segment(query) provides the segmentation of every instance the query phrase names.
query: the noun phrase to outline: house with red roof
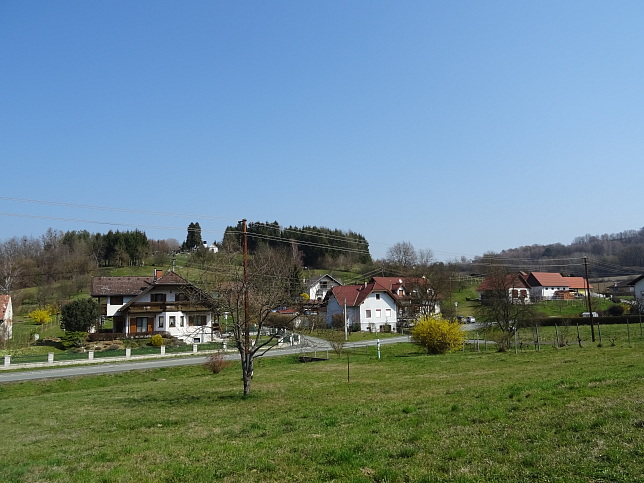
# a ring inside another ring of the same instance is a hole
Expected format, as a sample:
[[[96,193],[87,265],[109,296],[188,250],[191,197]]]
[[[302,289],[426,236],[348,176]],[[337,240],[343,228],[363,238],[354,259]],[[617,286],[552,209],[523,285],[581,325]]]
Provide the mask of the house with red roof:
[[[12,300],[10,295],[0,295],[0,340],[7,340],[12,338],[12,329],[13,315]]]
[[[487,299],[498,297],[506,294],[509,299],[518,303],[530,303],[531,288],[526,279],[528,275],[524,272],[518,272],[514,273],[493,275],[486,277],[477,289],[480,301],[484,301]]]
[[[397,327],[397,312],[396,297],[388,287],[380,284],[372,279],[369,283],[357,285],[335,286],[327,293],[326,316],[328,325],[332,325],[334,318],[339,318],[350,327],[360,327],[359,331],[380,332],[395,332]]]
[[[214,319],[212,309],[215,305],[214,300],[206,293],[172,271],[163,274],[160,270],[155,270],[153,277],[93,277],[91,284],[91,295],[97,298],[104,317],[112,317],[114,332],[130,335],[150,336],[157,333],[175,337],[187,343],[196,343],[211,342],[219,331],[219,323]]]
[[[586,279],[582,277],[569,277],[563,276],[559,273],[541,272],[517,272],[517,273],[493,275],[485,278],[478,290],[480,301],[493,295],[495,291],[507,292],[511,299],[528,303],[532,301],[560,299],[564,300],[577,298],[586,295]],[[592,289],[592,285],[588,285],[589,289]]]
[[[573,296],[581,296],[586,295],[586,279],[583,277],[565,277],[558,273],[540,272],[531,272],[526,280],[530,286],[531,295],[534,300],[547,300],[569,298],[563,294],[573,294]],[[589,289],[592,289],[592,285],[588,284]]]
[[[407,324],[411,324],[421,315],[440,314],[440,297],[434,291],[429,280],[424,277],[374,277],[370,280],[388,289],[394,295],[398,309],[398,318],[399,324],[403,321]]]

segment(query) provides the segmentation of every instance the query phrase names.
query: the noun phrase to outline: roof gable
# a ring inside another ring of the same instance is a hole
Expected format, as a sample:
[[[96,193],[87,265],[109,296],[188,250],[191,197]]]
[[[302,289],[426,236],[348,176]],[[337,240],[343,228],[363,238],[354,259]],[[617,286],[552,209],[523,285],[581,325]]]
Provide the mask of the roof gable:
[[[151,292],[156,288],[167,287],[189,287],[189,291],[188,295],[189,299],[195,302],[194,295],[202,303],[210,304],[214,302],[210,295],[182,277],[172,271],[166,272],[166,274],[159,278],[148,287],[136,295],[119,309],[119,311],[126,311],[133,305],[139,302],[142,296]]]

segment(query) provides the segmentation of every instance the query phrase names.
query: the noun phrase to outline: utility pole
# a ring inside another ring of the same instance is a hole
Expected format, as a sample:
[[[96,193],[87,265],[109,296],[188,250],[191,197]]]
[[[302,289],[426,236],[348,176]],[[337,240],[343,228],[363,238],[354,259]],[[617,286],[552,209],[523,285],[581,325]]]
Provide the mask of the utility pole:
[[[590,299],[590,292],[588,274],[588,270],[587,257],[583,257],[585,270],[585,274],[586,280],[585,279],[586,287],[586,291],[587,305],[590,319],[591,333],[592,342],[595,342],[595,334],[594,329],[593,316],[592,307]]]
[[[249,281],[248,270],[248,252],[247,229],[247,219],[242,219],[243,239],[243,267],[244,289],[243,293],[244,299],[244,346],[245,358],[248,360],[250,349],[250,335],[249,312],[249,289],[248,285]]]

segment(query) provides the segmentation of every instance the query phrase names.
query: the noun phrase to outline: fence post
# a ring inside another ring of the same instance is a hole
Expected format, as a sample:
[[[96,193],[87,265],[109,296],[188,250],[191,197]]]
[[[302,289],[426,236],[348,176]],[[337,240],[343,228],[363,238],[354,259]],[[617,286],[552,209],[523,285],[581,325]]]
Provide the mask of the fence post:
[[[197,353],[198,349],[198,345],[195,343],[193,343],[193,353]]]
[[[89,350],[88,353],[88,358],[89,360],[93,360],[94,358],[94,350]]]
[[[130,349],[129,347],[125,349],[125,355],[126,359],[130,359],[131,357],[131,347]]]
[[[48,363],[51,364],[54,362],[54,353],[48,353]]]
[[[4,365],[6,366],[10,366],[11,360],[11,355],[5,355],[4,358]]]
[[[380,339],[377,339],[377,349],[378,359],[381,359],[381,348]]]
[[[166,353],[166,347],[167,346],[164,345],[160,346],[160,353],[161,355],[165,355]]]
[[[562,346],[560,343],[559,337],[558,328],[557,324],[555,324],[555,347],[558,348]]]

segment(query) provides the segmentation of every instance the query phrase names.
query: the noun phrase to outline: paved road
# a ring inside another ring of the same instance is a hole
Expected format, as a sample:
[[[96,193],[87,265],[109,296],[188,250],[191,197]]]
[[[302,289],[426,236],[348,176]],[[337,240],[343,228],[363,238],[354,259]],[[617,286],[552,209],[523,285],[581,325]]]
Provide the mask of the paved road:
[[[104,374],[123,372],[133,370],[142,370],[200,364],[204,363],[208,356],[186,356],[184,357],[174,357],[158,358],[150,360],[134,361],[88,365],[69,365],[62,367],[47,368],[12,372],[0,372],[0,383],[42,379]],[[325,340],[302,335],[302,345],[269,350],[264,356],[278,356],[306,352],[331,350],[330,344]],[[351,348],[376,345],[376,340],[347,343],[346,347]],[[389,344],[409,341],[408,336],[381,339],[381,344]],[[231,352],[225,355],[225,359],[236,360],[240,357],[237,352]]]

